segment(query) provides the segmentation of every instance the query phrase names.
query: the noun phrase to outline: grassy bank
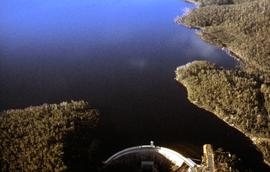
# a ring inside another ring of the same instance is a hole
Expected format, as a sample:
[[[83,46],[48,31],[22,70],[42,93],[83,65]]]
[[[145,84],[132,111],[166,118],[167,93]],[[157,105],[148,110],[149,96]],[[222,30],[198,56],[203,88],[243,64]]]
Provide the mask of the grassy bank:
[[[83,101],[73,101],[69,103],[65,102],[58,104],[45,104],[41,106],[31,107],[24,109],[18,109],[5,111],[0,113],[0,152],[1,172],[12,171],[63,171],[70,170],[77,161],[79,161],[84,154],[88,152],[89,146],[93,140],[92,130],[95,128],[98,122],[98,114],[96,110],[89,107],[87,103]]]

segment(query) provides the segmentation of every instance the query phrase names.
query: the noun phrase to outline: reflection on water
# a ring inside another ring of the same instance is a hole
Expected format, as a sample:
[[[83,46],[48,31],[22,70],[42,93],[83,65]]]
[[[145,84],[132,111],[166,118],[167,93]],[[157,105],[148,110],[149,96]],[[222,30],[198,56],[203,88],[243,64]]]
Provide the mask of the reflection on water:
[[[220,50],[203,42],[195,35],[193,30],[189,30],[174,23],[174,17],[185,12],[187,8],[192,8],[192,5],[177,0],[59,0],[1,0],[0,5],[0,92],[1,101],[0,109],[18,108],[45,103],[52,103],[69,100],[84,99],[100,109],[103,113],[101,126],[98,137],[104,141],[104,149],[108,155],[120,147],[144,144],[153,139],[160,145],[179,147],[178,145],[184,143],[198,145],[211,142],[215,145],[224,146],[244,154],[246,150],[242,135],[230,128],[210,114],[194,106],[187,101],[185,90],[174,80],[176,67],[196,59],[205,59],[227,67],[233,66],[235,62]],[[230,139],[230,143],[224,141]],[[240,145],[243,149],[239,150]]]

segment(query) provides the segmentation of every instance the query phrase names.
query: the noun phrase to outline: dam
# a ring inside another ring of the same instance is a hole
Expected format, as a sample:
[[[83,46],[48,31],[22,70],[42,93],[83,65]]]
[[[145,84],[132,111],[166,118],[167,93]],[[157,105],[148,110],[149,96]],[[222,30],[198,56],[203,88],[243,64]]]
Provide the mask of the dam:
[[[200,165],[195,163],[192,159],[188,158],[177,152],[169,148],[157,146],[155,146],[153,141],[151,141],[149,145],[143,145],[131,147],[122,150],[114,154],[107,159],[104,163],[105,166],[109,166],[117,162],[121,164],[120,161],[126,163],[132,163],[132,159],[135,159],[136,156],[137,162],[139,158],[140,163],[137,163],[140,169],[140,171],[159,171],[157,165],[155,165],[161,163],[156,161],[166,161],[170,163],[170,170],[175,171],[197,172],[200,167]],[[163,158],[156,158],[156,156],[160,156]],[[147,157],[149,158],[144,158]]]

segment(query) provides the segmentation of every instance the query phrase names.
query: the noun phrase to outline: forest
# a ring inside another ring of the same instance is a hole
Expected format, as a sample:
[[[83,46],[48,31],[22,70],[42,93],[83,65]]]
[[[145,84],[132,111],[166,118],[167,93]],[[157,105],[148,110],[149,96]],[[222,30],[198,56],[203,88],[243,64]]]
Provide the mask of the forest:
[[[179,67],[176,71],[176,80],[178,81],[186,87],[188,92],[188,99],[193,103],[202,108],[212,112],[229,124],[244,133],[253,140],[264,155],[265,159],[269,162],[270,158],[270,127],[269,108],[270,87],[266,84],[262,84],[251,76],[239,70],[227,70],[216,66],[206,61],[195,61],[185,66]]]
[[[84,165],[91,163],[88,157],[89,149],[94,140],[94,136],[93,131],[97,125],[99,120],[99,114],[96,109],[91,108],[85,101],[73,101],[69,103],[65,102],[58,104],[45,104],[40,106],[30,107],[23,109],[17,109],[5,111],[0,113],[0,167],[2,172],[15,171],[68,171],[76,169],[78,168],[73,166],[79,164],[85,169],[90,169]]]
[[[182,23],[191,27],[198,28],[200,29],[200,37],[204,40],[220,47],[224,47],[229,51],[233,52],[236,57],[243,62],[243,69],[250,73],[256,74],[259,73],[263,79],[269,81],[270,61],[270,41],[269,37],[270,33],[270,1],[266,0],[234,1],[228,1],[229,5],[223,1],[215,1],[201,0],[202,4],[207,4],[206,2],[212,3],[212,5],[204,5],[194,10],[188,15],[181,17],[178,22]],[[224,5],[215,5],[219,2]],[[216,2],[213,6],[213,2]]]
[[[239,60],[240,68],[230,69],[226,69],[204,61],[195,61],[184,66],[177,68],[176,73],[176,80],[182,84],[187,88],[189,100],[198,106],[212,112],[231,126],[237,129],[249,137],[262,153],[267,164],[270,165],[270,87],[269,83],[270,81],[270,35],[270,1],[265,0],[195,0],[189,2],[194,2],[199,3],[199,8],[194,9],[188,14],[177,19],[177,22],[185,25],[189,27],[199,29],[198,35],[204,40],[209,43],[225,49],[235,58]]]

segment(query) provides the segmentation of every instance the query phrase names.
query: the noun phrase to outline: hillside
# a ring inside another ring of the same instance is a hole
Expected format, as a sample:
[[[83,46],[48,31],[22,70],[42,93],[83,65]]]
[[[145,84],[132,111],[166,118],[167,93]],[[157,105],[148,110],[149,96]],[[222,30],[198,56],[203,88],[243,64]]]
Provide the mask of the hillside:
[[[178,18],[178,22],[192,28],[196,28],[200,29],[199,35],[203,40],[225,49],[241,61],[241,69],[225,69],[203,61],[196,61],[181,67],[176,70],[176,80],[185,86],[188,92],[188,99],[193,103],[202,108],[212,112],[231,126],[237,129],[249,137],[262,153],[267,164],[270,165],[270,84],[270,35],[270,1],[266,0],[194,0],[190,2],[195,2],[200,4],[199,8],[192,10],[188,15]]]
[[[233,0],[222,0],[218,1],[210,0],[196,0],[202,3],[201,7],[194,10],[189,14],[178,19],[179,22],[191,27],[198,28],[201,30],[200,37],[204,40],[210,43],[218,46],[227,48],[228,51],[233,52],[233,54],[243,62],[245,70],[250,73],[260,73],[265,80],[269,81],[270,67],[270,41],[269,37],[270,33],[270,1],[266,0],[251,0],[247,1]],[[219,4],[223,5],[217,5],[217,1]]]
[[[2,172],[13,171],[25,171],[29,172],[34,171],[65,171],[72,168],[73,164],[81,159],[77,157],[83,157],[85,153],[87,154],[89,146],[93,140],[93,136],[92,131],[96,126],[98,122],[98,114],[96,110],[89,107],[87,103],[83,101],[73,101],[70,103],[64,102],[60,104],[45,104],[41,106],[31,107],[24,109],[9,110],[0,113],[0,166]]]
[[[212,112],[231,126],[236,128],[242,132],[254,142],[263,154],[266,161],[269,165],[270,159],[270,119],[269,115],[270,111],[270,85],[262,84],[255,80],[250,76],[240,71],[225,70],[207,62],[201,61],[196,61],[183,67],[179,67],[176,72],[176,80],[178,81],[186,87],[188,92],[188,99],[193,103],[202,108]]]

